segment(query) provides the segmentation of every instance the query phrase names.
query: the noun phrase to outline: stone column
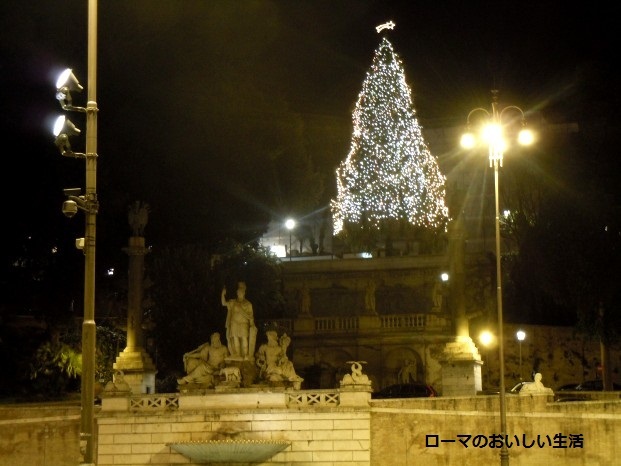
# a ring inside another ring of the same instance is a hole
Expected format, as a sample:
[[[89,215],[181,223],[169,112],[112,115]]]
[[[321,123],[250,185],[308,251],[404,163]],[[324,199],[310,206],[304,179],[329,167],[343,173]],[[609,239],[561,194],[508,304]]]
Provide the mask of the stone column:
[[[142,327],[144,270],[144,258],[148,251],[145,245],[145,240],[143,233],[147,220],[148,206],[137,202],[130,209],[130,223],[134,235],[130,237],[128,247],[123,249],[129,255],[128,281],[127,346],[118,356],[113,366],[115,370],[123,372],[125,381],[129,384],[132,394],[155,393],[155,380],[156,368],[151,358],[144,348],[144,335]]]
[[[455,325],[455,329],[457,337],[461,337],[470,338],[468,320],[466,313],[465,294],[465,233],[461,216],[453,221],[449,229],[449,251],[450,273],[450,299]]]
[[[469,335],[469,324],[466,312],[465,293],[465,234],[461,217],[457,217],[451,225],[449,231],[450,290],[450,298],[449,303],[451,308],[454,321],[456,335],[454,340],[446,343],[441,361],[442,367],[442,394],[447,396],[473,395],[482,389],[482,382],[481,373],[482,359],[476,346]]]

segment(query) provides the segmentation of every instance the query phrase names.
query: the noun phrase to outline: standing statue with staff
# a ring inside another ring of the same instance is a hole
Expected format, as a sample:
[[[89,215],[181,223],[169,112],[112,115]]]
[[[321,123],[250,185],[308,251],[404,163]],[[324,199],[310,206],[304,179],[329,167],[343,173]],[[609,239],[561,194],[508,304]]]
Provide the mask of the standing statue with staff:
[[[226,298],[226,287],[222,289],[221,297],[222,305],[227,307],[226,330],[227,343],[232,358],[240,360],[252,360],[254,357],[254,350],[256,342],[257,329],[254,322],[253,309],[252,304],[245,298],[246,286],[245,282],[239,282],[237,290],[237,298],[228,300]]]

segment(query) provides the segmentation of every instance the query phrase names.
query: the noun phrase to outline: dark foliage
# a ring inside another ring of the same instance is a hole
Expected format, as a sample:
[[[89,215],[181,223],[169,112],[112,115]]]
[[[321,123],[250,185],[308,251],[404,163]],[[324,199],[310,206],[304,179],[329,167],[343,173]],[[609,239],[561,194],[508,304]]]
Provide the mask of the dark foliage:
[[[562,145],[556,144],[554,150],[548,148],[539,153],[537,162],[531,159],[513,181],[517,187],[511,186],[514,196],[506,201],[519,206],[504,232],[514,240],[519,253],[508,258],[508,307],[514,321],[540,323],[577,324],[579,329],[596,338],[611,342],[621,334],[621,312],[618,283],[621,276],[621,246],[620,195],[619,186],[611,180],[607,172],[615,163],[613,153],[605,149],[611,142],[613,125],[599,124],[594,126],[586,125]],[[593,155],[589,160],[584,157],[585,152]]]

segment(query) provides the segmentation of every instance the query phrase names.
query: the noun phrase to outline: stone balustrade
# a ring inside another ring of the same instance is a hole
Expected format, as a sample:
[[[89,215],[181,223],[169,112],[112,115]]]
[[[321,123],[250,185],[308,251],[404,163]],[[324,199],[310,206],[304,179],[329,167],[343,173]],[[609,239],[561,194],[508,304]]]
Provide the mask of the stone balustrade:
[[[174,411],[188,409],[205,409],[212,410],[237,408],[241,409],[260,408],[288,408],[335,407],[345,404],[349,406],[367,406],[370,398],[370,387],[366,386],[359,388],[355,386],[332,390],[294,390],[273,388],[267,389],[248,388],[220,389],[208,389],[191,391],[183,393],[168,393],[136,395],[125,393],[103,393],[101,411],[120,411],[143,412]],[[358,393],[365,393],[361,397]]]

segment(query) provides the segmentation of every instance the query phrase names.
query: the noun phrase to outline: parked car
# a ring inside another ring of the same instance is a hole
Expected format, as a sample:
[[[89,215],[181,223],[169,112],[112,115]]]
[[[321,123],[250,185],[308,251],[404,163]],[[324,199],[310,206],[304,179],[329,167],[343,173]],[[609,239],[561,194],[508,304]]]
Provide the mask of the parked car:
[[[584,381],[576,386],[575,390],[592,391],[603,391],[603,379],[596,379],[594,380]],[[613,390],[621,390],[621,385],[613,382],[612,387]]]
[[[568,401],[583,401],[591,399],[587,394],[580,394],[579,391],[603,391],[603,382],[600,378],[579,383],[566,384],[558,388],[556,394],[555,401],[563,402]],[[612,390],[621,390],[621,385],[613,382]]]
[[[585,401],[589,400],[588,394],[582,394],[575,391],[566,390],[562,390],[555,393],[554,401],[557,402]]]
[[[416,382],[417,383],[397,384],[390,385],[378,391],[371,394],[371,398],[377,399],[398,398],[432,397],[438,396],[437,391],[430,385],[422,383]]]
[[[566,384],[559,387],[558,387],[556,391],[560,391],[577,390],[577,388],[580,384],[576,382],[568,384]]]
[[[521,381],[515,385],[510,389],[505,388],[505,393],[508,394],[519,394],[519,392],[526,382],[525,381]],[[492,388],[483,390],[477,392],[478,395],[498,395],[501,391],[497,388]]]
[[[521,381],[511,388],[508,393],[513,394],[519,394],[520,390],[522,389],[524,385],[532,382],[522,381]]]
[[[499,393],[499,389],[495,388],[488,388],[476,392],[477,395],[498,395]]]

